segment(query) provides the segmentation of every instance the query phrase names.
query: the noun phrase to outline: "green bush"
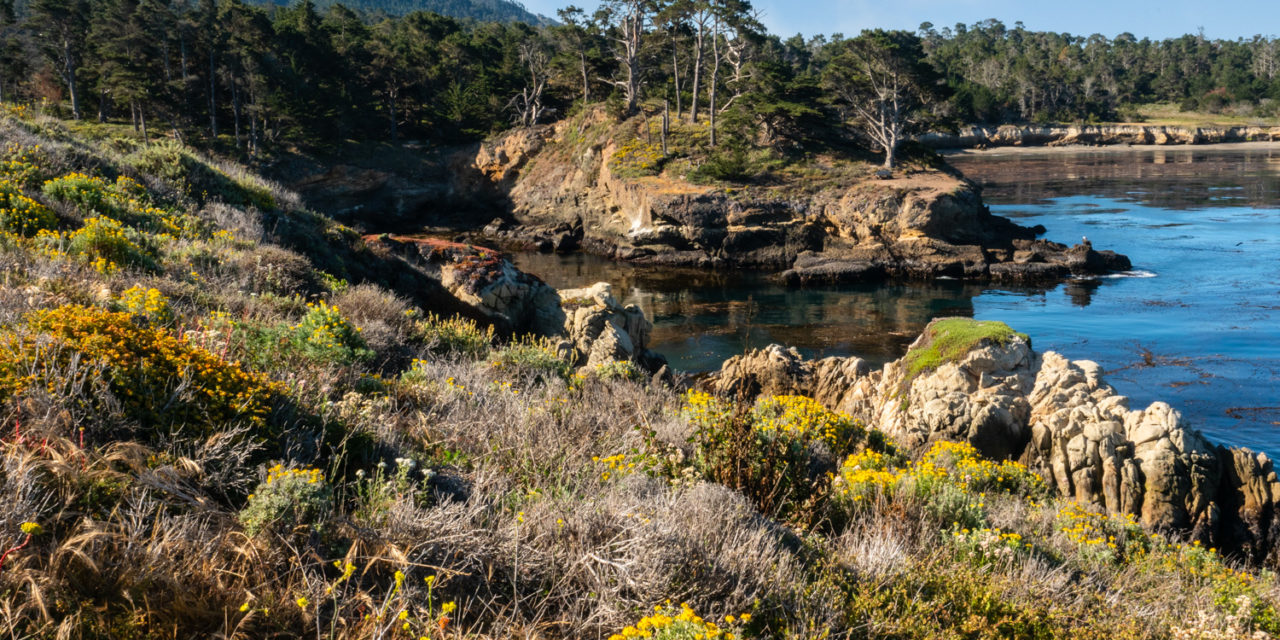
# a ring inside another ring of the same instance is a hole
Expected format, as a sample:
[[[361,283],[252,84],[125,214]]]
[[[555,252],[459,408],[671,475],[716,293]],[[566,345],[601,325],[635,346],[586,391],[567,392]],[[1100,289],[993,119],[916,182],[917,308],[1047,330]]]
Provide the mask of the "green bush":
[[[159,177],[179,192],[202,203],[212,200],[220,200],[228,204],[250,206],[265,210],[275,208],[275,198],[269,189],[246,178],[238,180],[220,170],[194,154],[180,143],[173,141],[162,141],[143,147],[125,160],[142,173]]]
[[[112,218],[102,216],[87,219],[81,228],[69,234],[66,251],[69,255],[79,256],[87,261],[100,271],[108,273],[125,266],[154,269],[156,265],[156,252],[144,235],[123,225]]]
[[[268,477],[249,497],[247,505],[239,514],[239,519],[250,536],[270,528],[283,533],[289,533],[304,525],[314,531],[321,530],[323,520],[332,508],[333,493],[323,474],[317,469],[311,468],[302,469],[296,468],[286,469],[281,465],[276,465],[268,471]]]
[[[537,338],[527,337],[510,343],[494,354],[491,363],[494,369],[512,376],[526,376],[540,381],[552,378],[567,379],[571,371],[571,365],[559,356],[555,342],[547,338]]]
[[[490,349],[495,331],[491,325],[482,331],[475,321],[457,316],[446,319],[430,313],[426,319],[419,321],[416,325],[416,336],[430,351],[438,355],[457,356],[473,359],[483,357]]]
[[[376,354],[368,348],[360,330],[344,317],[336,306],[330,306],[323,302],[307,305],[311,309],[294,328],[295,337],[302,353],[312,360],[342,364],[349,364],[370,359]]]
[[[26,196],[18,184],[0,180],[0,231],[6,231],[27,237],[35,236],[40,230],[53,230],[57,223],[56,217],[50,209]]]

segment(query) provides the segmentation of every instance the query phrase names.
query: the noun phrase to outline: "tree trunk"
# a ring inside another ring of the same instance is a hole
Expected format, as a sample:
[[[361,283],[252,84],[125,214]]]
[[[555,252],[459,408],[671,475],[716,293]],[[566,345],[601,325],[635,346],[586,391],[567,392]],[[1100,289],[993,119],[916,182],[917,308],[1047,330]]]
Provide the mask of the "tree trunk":
[[[719,34],[719,25],[712,30],[712,48],[713,54],[711,79],[709,85],[709,137],[710,145],[713,149],[717,145],[716,126],[717,103],[718,74],[720,63]]]
[[[144,140],[144,144],[149,144],[149,138],[145,115],[141,105],[137,104],[135,108],[137,112],[142,134]]]
[[[692,83],[691,88],[692,94],[690,108],[690,123],[696,124],[697,120],[699,93],[700,89],[701,72],[703,53],[704,31],[705,28],[703,23],[699,23],[695,41]]]
[[[580,61],[583,84],[583,102],[584,106],[590,103],[589,82],[588,70],[585,55],[585,51],[580,50]]]
[[[675,92],[676,114],[678,120],[682,111],[682,103],[678,56],[678,43],[673,36],[672,43],[673,79]]]
[[[216,91],[216,69],[214,49],[211,46],[209,57],[209,108],[211,132],[212,139],[216,141],[218,134],[217,114]]]
[[[68,86],[72,107],[73,119],[77,120],[81,120],[81,114],[78,88],[76,78],[76,67],[74,57],[72,53],[70,40],[64,40],[63,55],[64,53],[64,78]]]
[[[233,76],[230,80],[232,95],[233,120],[234,124],[234,134],[237,148],[240,148],[242,144],[241,135],[241,107],[236,78]]]

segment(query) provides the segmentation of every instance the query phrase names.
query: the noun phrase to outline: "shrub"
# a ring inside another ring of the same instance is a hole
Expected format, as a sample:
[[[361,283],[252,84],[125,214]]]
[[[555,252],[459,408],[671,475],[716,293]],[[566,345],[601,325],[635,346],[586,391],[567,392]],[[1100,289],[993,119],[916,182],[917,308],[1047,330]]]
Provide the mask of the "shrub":
[[[108,217],[95,217],[85,220],[83,226],[70,234],[67,239],[66,250],[68,254],[80,257],[103,273],[112,273],[125,266],[153,269],[155,265],[156,252],[141,234]]]
[[[44,175],[44,163],[39,147],[32,147],[14,143],[8,143],[0,154],[0,181],[11,183],[20,189],[38,187]]]
[[[610,169],[620,177],[636,177],[657,175],[661,170],[661,166],[665,159],[660,146],[635,140],[618,148],[612,155],[610,159]]]
[[[160,291],[154,288],[144,288],[140,284],[123,291],[116,304],[119,310],[148,318],[153,323],[159,326],[168,326],[173,324],[175,317],[168,300]]]
[[[432,352],[440,355],[455,356],[476,359],[484,356],[490,348],[494,337],[495,331],[492,324],[482,331],[475,321],[455,316],[446,319],[430,313],[427,318],[416,323],[415,332],[418,339]]]
[[[713,621],[705,620],[696,614],[687,604],[682,604],[678,610],[672,607],[655,606],[653,614],[642,618],[634,624],[625,628],[618,634],[611,635],[608,640],[629,640],[633,638],[649,638],[653,640],[710,640],[714,639],[733,640],[741,635],[740,627],[749,623],[752,617],[750,613],[744,613],[738,616],[728,615],[723,622],[725,626],[721,626]]]
[[[128,157],[126,161],[143,173],[159,177],[179,192],[202,203],[212,200],[220,200],[228,204],[253,206],[262,209],[273,209],[276,203],[270,189],[246,178],[239,180],[225,173],[177,142],[163,141],[143,147]]]
[[[372,358],[374,354],[367,346],[361,334],[361,330],[353,325],[343,316],[338,307],[328,305],[322,301],[318,303],[308,303],[309,311],[294,328],[296,338],[303,354],[312,360],[342,364],[350,364]]]
[[[27,237],[35,236],[40,230],[51,230],[56,227],[57,219],[51,210],[25,195],[17,183],[0,180],[0,229]]]
[[[0,401],[6,401],[37,385],[52,388],[58,381],[45,378],[50,367],[35,365],[56,362],[66,365],[78,357],[82,366],[100,367],[113,396],[130,416],[141,422],[144,428],[181,426],[207,433],[239,420],[260,428],[265,426],[278,392],[274,384],[162,330],[135,325],[130,314],[80,306],[66,306],[32,313],[27,316],[27,331],[0,335],[0,345],[10,357],[0,361]]]
[[[594,376],[598,379],[606,381],[638,381],[644,378],[644,373],[630,360],[616,361],[616,360],[597,365],[592,372]]]
[[[79,173],[72,173],[44,182],[42,191],[48,198],[77,206],[83,212],[88,215],[110,216],[115,217],[119,215],[118,208],[108,193],[106,181],[101,178]]]
[[[759,399],[751,412],[757,429],[767,432],[786,432],[808,441],[822,441],[835,452],[849,451],[864,440],[867,431],[863,424],[844,413],[830,411],[811,398],[795,395],[780,395]]]
[[[548,338],[525,337],[510,343],[494,354],[491,365],[494,369],[510,375],[525,376],[541,381],[551,378],[567,379],[571,371],[569,363],[559,356],[556,342]]]
[[[331,510],[333,493],[323,474],[316,468],[285,468],[280,464],[269,469],[267,479],[257,486],[238,518],[250,536],[269,528],[284,532],[291,532],[304,525],[318,531],[323,519]]]

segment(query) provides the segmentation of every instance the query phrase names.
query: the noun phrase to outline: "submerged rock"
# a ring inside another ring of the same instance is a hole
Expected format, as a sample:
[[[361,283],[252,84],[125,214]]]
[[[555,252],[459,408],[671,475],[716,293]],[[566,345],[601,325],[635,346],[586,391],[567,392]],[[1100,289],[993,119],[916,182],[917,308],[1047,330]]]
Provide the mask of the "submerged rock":
[[[1187,533],[1194,538],[1274,564],[1280,559],[1280,521],[1276,509],[1280,496],[1280,482],[1266,454],[1216,445],[1188,426],[1178,411],[1160,401],[1138,410],[1104,381],[1097,363],[1071,360],[1054,352],[1035,353],[1027,337],[1004,331],[987,333],[961,327],[976,339],[931,361],[926,352],[945,336],[950,319],[932,322],[903,357],[874,372],[859,358],[832,358],[807,362],[795,351],[773,345],[728,360],[711,381],[717,391],[751,397],[758,394],[797,393],[809,395],[830,408],[846,412],[882,430],[915,451],[939,440],[966,441],[990,458],[1018,460],[1039,471],[1059,494],[1117,513],[1133,514],[1150,528]]]

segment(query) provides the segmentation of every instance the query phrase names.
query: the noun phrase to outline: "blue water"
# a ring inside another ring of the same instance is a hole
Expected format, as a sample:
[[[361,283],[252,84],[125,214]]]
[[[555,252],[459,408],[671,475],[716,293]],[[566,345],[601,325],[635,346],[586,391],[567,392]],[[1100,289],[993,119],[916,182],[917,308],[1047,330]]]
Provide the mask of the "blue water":
[[[519,256],[520,265],[560,288],[610,280],[626,302],[639,304],[655,321],[653,345],[680,370],[715,370],[725,358],[774,341],[796,347],[808,356],[857,355],[879,363],[899,357],[925,324],[934,317],[962,315],[1003,321],[1031,335],[1036,350],[1054,349],[1073,359],[1094,359],[1109,373],[1108,380],[1138,407],[1155,400],[1166,400],[1214,440],[1280,454],[1280,157],[1280,151],[1241,152],[1142,152],[964,157],[952,160],[969,176],[985,184],[984,198],[995,212],[1027,225],[1044,224],[1049,239],[1072,243],[1087,235],[1097,248],[1113,248],[1129,255],[1136,269],[1126,276],[1068,282],[1051,288],[1005,288],[952,282],[912,285],[873,285],[788,289],[759,274],[718,274],[620,265],[588,256]]]

